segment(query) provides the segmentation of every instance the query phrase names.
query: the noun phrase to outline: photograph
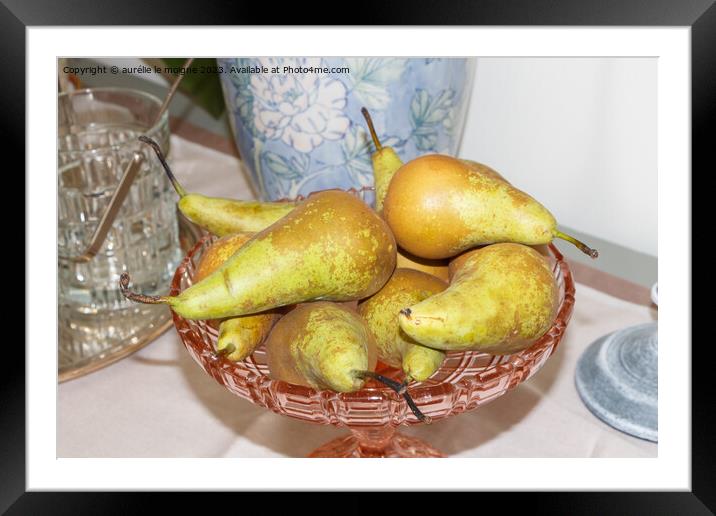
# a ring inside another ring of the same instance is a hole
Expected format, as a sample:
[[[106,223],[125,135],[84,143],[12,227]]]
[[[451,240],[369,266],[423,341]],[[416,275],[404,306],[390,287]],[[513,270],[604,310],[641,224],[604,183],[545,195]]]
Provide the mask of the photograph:
[[[653,56],[363,56],[95,57],[57,57],[57,458],[336,458],[649,459],[659,458],[658,260],[659,60]]]
[[[475,2],[461,11],[416,9],[413,19],[398,20],[394,4],[375,11],[364,5],[347,24],[298,26],[281,8],[255,25],[227,13],[224,4],[128,4],[107,10],[81,0],[71,8],[9,0],[0,13],[6,44],[0,63],[14,74],[1,88],[8,148],[25,161],[25,346],[6,345],[0,436],[0,514],[142,514],[154,491],[185,505],[178,492],[239,494],[340,492],[342,504],[358,508],[364,492],[465,493],[551,514],[707,514],[715,508],[708,345],[692,346],[692,181],[714,143],[707,132],[715,103],[716,0],[686,0],[669,8],[624,0],[617,6],[577,2]]]

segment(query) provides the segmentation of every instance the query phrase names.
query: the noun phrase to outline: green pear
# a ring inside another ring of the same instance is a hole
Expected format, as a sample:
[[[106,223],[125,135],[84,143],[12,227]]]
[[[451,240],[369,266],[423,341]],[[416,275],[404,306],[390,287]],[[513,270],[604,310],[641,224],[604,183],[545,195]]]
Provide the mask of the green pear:
[[[558,230],[555,218],[544,206],[494,173],[485,171],[450,156],[433,154],[417,158],[403,165],[395,174],[390,183],[383,207],[383,216],[390,226],[400,247],[417,256],[429,259],[449,258],[475,246],[503,242],[510,242],[531,245],[548,244],[555,238],[567,240],[592,257],[598,257],[597,251]]]
[[[356,196],[339,190],[326,190],[310,195],[286,216],[256,235],[243,245],[220,267],[207,277],[176,296],[146,296],[128,291],[129,275],[125,272],[120,278],[120,286],[126,297],[137,302],[169,305],[176,314],[188,319],[213,319],[253,314],[279,307],[313,300],[344,301],[358,300],[376,293],[389,278],[395,268],[396,258],[396,244],[388,226],[372,209]]]
[[[537,251],[530,247],[518,244],[502,243],[471,251],[454,273],[450,286],[442,292],[402,310],[399,316],[399,324],[404,332],[423,345],[442,350],[476,350],[494,354],[512,354],[528,347],[547,332],[553,323],[558,309],[558,287],[548,261]]]
[[[180,199],[178,203],[179,210],[191,221],[215,235],[221,237],[241,232],[259,232],[286,215],[295,208],[297,202],[263,202],[248,200],[236,200],[224,198],[206,196],[196,193],[188,193],[177,180],[167,163],[158,144],[147,136],[142,136],[138,138],[153,148]]]
[[[422,258],[412,255],[403,249],[398,248],[396,266],[398,268],[407,268],[423,272],[432,275],[449,282],[449,260],[434,260]]]
[[[215,197],[208,197],[200,194],[192,193],[181,196],[178,205],[181,212],[194,223],[213,234],[221,237],[239,232],[258,232],[269,226],[289,213],[295,208],[296,204],[292,202],[264,202],[244,200],[237,200]]]
[[[500,180],[509,184],[509,182],[499,173],[497,171],[486,165],[475,161],[474,160],[460,159],[460,161],[469,167],[473,171],[479,174],[485,175]]]
[[[403,164],[396,152],[390,147],[383,147],[378,138],[371,118],[367,110],[364,106],[361,111],[367,123],[376,150],[371,156],[374,176],[375,196],[375,203],[376,211],[381,212],[390,181],[395,173]]]
[[[401,309],[415,304],[446,289],[449,285],[444,281],[427,273],[405,268],[397,268],[391,277],[381,290],[369,298],[360,302],[358,306],[358,311],[366,321],[371,332],[375,338],[378,352],[378,357],[383,363],[403,370],[406,376],[406,381],[424,381],[436,371],[445,358],[445,352],[422,346],[405,333],[400,327],[398,317]]]
[[[220,323],[216,348],[219,354],[233,361],[241,361],[248,357],[266,338],[274,325],[281,317],[277,311],[270,311],[259,314],[227,318]]]
[[[365,385],[366,373],[375,370],[377,356],[374,339],[365,322],[357,313],[347,306],[329,302],[313,302],[299,305],[287,314],[276,324],[266,340],[267,361],[271,378],[290,383],[320,389],[327,389],[339,392],[353,392],[359,390]]]
[[[252,315],[248,315],[218,320],[211,320],[207,321],[210,326],[220,329],[216,345],[218,353],[233,361],[245,360],[265,339],[276,321],[280,318],[280,314],[275,310]],[[223,237],[214,242],[203,253],[192,278],[195,283],[207,277],[221,266],[248,241],[253,237],[254,233],[245,232]]]
[[[218,269],[246,243],[256,234],[252,232],[240,232],[235,234],[225,236],[220,238],[215,241],[206,249],[202,253],[199,261],[192,277],[193,283],[197,283],[207,277]]]
[[[421,412],[407,391],[407,386],[376,373],[377,355],[375,341],[364,319],[348,305],[329,302],[312,302],[299,305],[290,311],[276,324],[266,340],[267,362],[271,379],[321,390],[330,390],[338,392],[354,392],[366,387],[367,379],[374,379],[386,385],[403,397],[418,420],[429,423],[430,419]]]
[[[477,246],[475,249],[469,250],[462,253],[451,259],[448,266],[448,276],[447,281],[451,282],[457,271],[461,268],[463,263],[474,254],[474,251],[487,246]],[[548,245],[543,244],[539,245],[529,246],[534,249],[547,259],[551,259],[553,255],[549,249]],[[400,259],[397,260],[397,266],[400,266]]]

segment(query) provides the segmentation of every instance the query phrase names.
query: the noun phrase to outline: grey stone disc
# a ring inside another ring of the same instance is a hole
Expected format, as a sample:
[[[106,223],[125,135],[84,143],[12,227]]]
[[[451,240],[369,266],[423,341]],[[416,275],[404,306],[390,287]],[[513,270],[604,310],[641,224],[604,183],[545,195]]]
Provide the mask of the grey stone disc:
[[[583,402],[592,413],[611,426],[625,433],[654,442],[658,442],[658,419],[657,415],[658,387],[658,340],[657,323],[653,322],[626,328],[604,336],[592,343],[578,360],[575,376],[576,388]]]

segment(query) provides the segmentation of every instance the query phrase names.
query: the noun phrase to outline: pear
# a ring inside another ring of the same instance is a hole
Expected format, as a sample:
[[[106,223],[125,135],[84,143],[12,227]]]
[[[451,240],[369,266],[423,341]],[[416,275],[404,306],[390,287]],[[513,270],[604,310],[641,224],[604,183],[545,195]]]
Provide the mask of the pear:
[[[499,173],[495,170],[488,166],[479,162],[472,160],[460,159],[460,161],[466,165],[473,171],[479,174],[494,178],[494,179],[502,181],[509,184],[509,182]]]
[[[211,326],[219,329],[217,344],[218,353],[233,361],[240,361],[249,356],[264,340],[273,326],[281,316],[276,310],[253,315],[249,315],[219,320],[214,319],[206,322]],[[193,276],[193,281],[198,282],[208,276],[223,265],[242,245],[252,238],[253,233],[245,232],[224,237],[216,241],[204,252]]]
[[[266,340],[267,362],[271,379],[322,390],[326,389],[338,392],[355,392],[365,387],[368,379],[374,379],[385,384],[403,397],[418,420],[428,423],[432,420],[421,412],[407,391],[407,386],[376,373],[377,353],[375,341],[364,319],[355,311],[344,304],[323,301],[299,304],[277,323]]]
[[[223,356],[232,361],[241,361],[248,357],[266,338],[275,324],[280,320],[281,314],[274,310],[254,315],[242,316],[224,319],[220,324],[218,337],[216,346],[218,354]]]
[[[398,247],[397,254],[397,258],[396,267],[417,270],[437,277],[445,281],[449,281],[449,260],[432,260],[423,258],[413,255]]]
[[[379,360],[392,367],[402,368],[406,376],[406,383],[412,380],[424,381],[436,371],[445,358],[445,353],[420,345],[402,331],[399,325],[398,318],[401,309],[415,304],[446,289],[448,285],[445,281],[429,274],[415,270],[403,268],[397,268],[384,287],[371,297],[358,303],[358,311],[366,321],[371,332],[375,338]]]
[[[178,203],[179,210],[191,221],[215,235],[221,237],[241,232],[259,232],[283,217],[295,208],[297,202],[262,202],[247,200],[238,200],[216,197],[210,197],[195,193],[187,193],[173,174],[165,159],[159,146],[155,141],[145,136],[140,136],[139,139],[153,148],[180,199]]]
[[[204,251],[192,277],[194,283],[201,281],[215,271],[222,265],[237,251],[256,234],[252,232],[240,232],[235,234],[225,236],[215,241]]]
[[[510,183],[499,173],[497,171],[486,165],[472,160],[461,159],[461,161],[467,165],[470,169],[479,174],[482,174],[504,182],[508,184]],[[549,258],[553,255],[550,252],[547,244],[540,244],[531,246],[544,256]]]
[[[506,183],[510,183],[499,173],[490,167],[484,164],[471,160],[461,159],[461,161],[467,165],[473,171]],[[547,244],[531,245],[542,255],[548,258],[552,256]],[[455,261],[457,258],[454,258]],[[450,264],[452,264],[451,260]]]
[[[510,242],[532,245],[547,244],[557,237],[569,241],[595,259],[598,253],[572,237],[559,231],[554,217],[547,209],[534,199],[505,181],[450,156],[434,154],[417,158],[403,165],[395,174],[390,182],[383,209],[383,216],[390,226],[400,247],[417,256],[430,259],[449,258],[475,246],[500,242]]]
[[[304,303],[293,309],[276,324],[266,341],[267,361],[271,378],[290,383],[320,389],[327,389],[339,392],[353,392],[361,389],[365,383],[365,371],[374,371],[377,358],[375,342],[365,322],[357,313],[346,306],[328,302]]]
[[[455,257],[449,261],[448,270],[448,282],[451,282],[457,271],[461,268],[463,263],[471,256],[472,256],[475,250],[483,248],[488,246],[478,246],[474,249],[466,251]],[[553,256],[547,245],[543,244],[539,245],[528,246],[534,249],[547,259],[551,259]],[[398,257],[398,265],[400,262],[400,254]]]
[[[349,301],[365,298],[378,291],[389,278],[395,268],[396,258],[396,244],[388,226],[369,206],[352,194],[338,190],[325,190],[311,195],[300,203],[293,211],[249,240],[218,269],[209,276],[175,296],[146,296],[128,291],[129,275],[125,272],[120,278],[120,287],[127,298],[138,302],[169,305],[176,314],[188,319],[212,319],[252,314],[283,306],[314,300]]]
[[[390,181],[395,173],[403,164],[396,152],[390,147],[383,147],[379,140],[369,113],[364,106],[361,111],[367,123],[376,150],[371,156],[374,175],[375,199],[375,205],[376,211],[381,212]]]
[[[194,223],[213,234],[221,237],[239,232],[256,232],[261,231],[286,215],[296,207],[294,202],[264,202],[245,200],[237,200],[215,197],[210,197],[194,193],[182,195],[177,205],[181,212]]]
[[[202,254],[199,262],[196,266],[192,279],[192,283],[197,283],[205,278],[220,267],[226,261],[247,241],[256,233],[250,232],[241,232],[220,238],[210,245]],[[214,319],[206,321],[213,328],[219,329],[222,319]]]
[[[528,347],[547,332],[555,319],[558,307],[558,287],[548,262],[539,252],[528,246],[509,243],[500,243],[472,251],[455,271],[451,284],[446,290],[401,311],[398,321],[404,332],[423,345],[442,350],[476,350],[494,354],[512,354]]]

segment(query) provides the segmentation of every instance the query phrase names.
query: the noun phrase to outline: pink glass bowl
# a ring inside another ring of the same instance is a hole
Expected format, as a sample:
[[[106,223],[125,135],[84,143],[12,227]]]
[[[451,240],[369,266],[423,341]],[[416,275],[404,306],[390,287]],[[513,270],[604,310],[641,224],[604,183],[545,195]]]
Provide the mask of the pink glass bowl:
[[[351,435],[334,440],[314,451],[310,457],[441,457],[441,453],[422,441],[397,433],[396,428],[401,425],[422,424],[411,411],[403,398],[387,387],[371,381],[360,392],[342,393],[299,386],[270,379],[265,350],[262,345],[245,361],[233,362],[216,354],[217,331],[204,321],[186,320],[174,313],[174,324],[184,345],[204,371],[234,394],[277,413],[313,423],[345,426],[351,430]],[[450,352],[440,368],[425,382],[411,384],[409,391],[419,409],[433,421],[474,409],[498,398],[536,373],[554,352],[562,338],[573,311],[575,286],[569,267],[555,246],[549,245],[552,268],[559,287],[559,310],[553,325],[547,333],[530,347],[516,354],[499,356],[476,352]],[[177,269],[172,284],[171,295],[176,295],[191,285],[193,276],[202,254],[217,238],[205,235],[188,254]],[[386,376],[400,377],[400,370],[381,371]]]

